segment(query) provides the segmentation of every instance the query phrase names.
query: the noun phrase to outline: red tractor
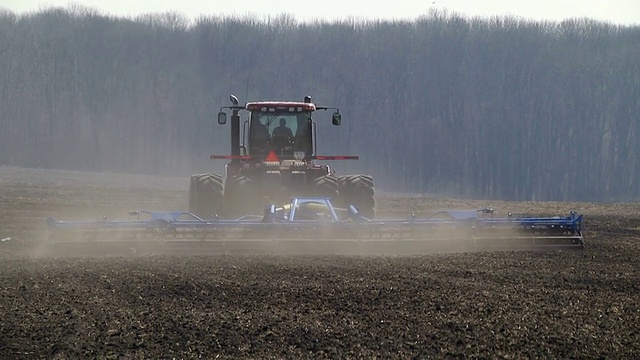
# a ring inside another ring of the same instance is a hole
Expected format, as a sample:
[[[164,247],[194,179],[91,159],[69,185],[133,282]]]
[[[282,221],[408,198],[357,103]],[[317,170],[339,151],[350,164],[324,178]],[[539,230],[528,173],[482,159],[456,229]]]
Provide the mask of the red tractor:
[[[374,188],[372,176],[358,175],[335,176],[334,171],[328,164],[316,164],[317,160],[357,160],[358,156],[319,156],[316,150],[316,124],[312,116],[316,110],[333,110],[332,125],[341,125],[341,114],[337,108],[317,106],[311,102],[311,97],[306,96],[303,102],[275,101],[249,102],[242,106],[235,96],[231,94],[230,98],[233,105],[221,107],[217,122],[223,126],[227,121],[227,115],[222,109],[231,109],[231,155],[212,155],[211,159],[228,159],[225,177],[209,173],[192,175],[189,192],[189,211],[203,218],[235,216],[253,213],[260,213],[263,207],[270,204],[287,202],[292,196],[320,196],[329,197],[339,206],[355,205],[362,215],[369,218],[374,217]],[[240,110],[248,111],[248,118],[241,124]]]

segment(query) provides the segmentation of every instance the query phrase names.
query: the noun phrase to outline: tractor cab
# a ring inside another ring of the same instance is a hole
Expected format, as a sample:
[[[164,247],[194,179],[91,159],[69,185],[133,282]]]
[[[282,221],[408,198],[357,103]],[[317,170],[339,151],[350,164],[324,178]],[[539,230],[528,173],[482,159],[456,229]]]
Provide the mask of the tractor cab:
[[[311,97],[305,96],[304,102],[274,101],[249,102],[242,106],[238,104],[238,100],[232,95],[231,99],[234,105],[227,107],[233,110],[231,132],[233,156],[250,159],[268,158],[275,155],[279,159],[293,159],[300,160],[313,158],[316,152],[315,139],[316,125],[312,117],[312,113],[317,110],[335,109],[332,118],[332,125],[341,125],[341,115],[337,108],[318,107],[311,102]],[[242,133],[240,123],[240,110],[245,110],[249,112],[249,117],[243,122]],[[218,121],[221,125],[226,123],[226,113],[221,110],[218,116]]]
[[[249,122],[248,130],[248,146],[247,150],[249,155],[267,155],[273,151],[280,157],[293,157],[297,152],[297,157],[303,156],[302,158],[313,155],[313,121],[311,115],[311,111],[294,112],[274,112],[252,111]]]

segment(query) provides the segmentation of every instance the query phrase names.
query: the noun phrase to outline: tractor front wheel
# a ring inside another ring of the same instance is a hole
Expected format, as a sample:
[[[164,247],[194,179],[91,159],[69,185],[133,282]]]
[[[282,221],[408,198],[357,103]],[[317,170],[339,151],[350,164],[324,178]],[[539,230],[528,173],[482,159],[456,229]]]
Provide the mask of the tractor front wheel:
[[[261,194],[261,189],[258,184],[248,177],[243,175],[239,175],[227,180],[225,184],[225,207],[229,214],[234,217],[252,214],[260,214],[264,205],[264,198]]]
[[[325,175],[315,179],[313,183],[313,195],[316,196],[326,197],[330,198],[335,202],[339,195],[338,178],[332,175]]]
[[[223,181],[221,176],[217,174],[207,173],[192,175],[189,190],[189,211],[194,214],[202,218],[208,219],[220,214],[223,209],[224,198],[223,191]]]
[[[354,205],[362,215],[370,219],[374,217],[375,213],[374,186],[373,178],[368,175],[347,175],[338,177],[338,183],[340,195],[340,204],[343,206]]]

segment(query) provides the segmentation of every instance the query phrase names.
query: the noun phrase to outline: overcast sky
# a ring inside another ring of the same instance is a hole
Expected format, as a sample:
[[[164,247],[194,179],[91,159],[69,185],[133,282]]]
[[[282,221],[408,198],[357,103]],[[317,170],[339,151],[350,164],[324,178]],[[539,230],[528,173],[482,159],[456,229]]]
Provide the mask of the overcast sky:
[[[16,12],[27,12],[54,6],[66,6],[73,2],[98,9],[102,12],[125,16],[154,12],[178,11],[191,18],[201,15],[243,15],[252,14],[261,16],[276,15],[284,13],[293,14],[298,20],[308,20],[318,18],[331,20],[352,17],[358,19],[410,19],[425,14],[431,9],[445,9],[471,16],[513,15],[533,19],[561,20],[566,18],[587,17],[622,24],[640,25],[640,0],[391,0],[211,0],[77,0],[71,2],[67,0],[0,0],[0,6]]]

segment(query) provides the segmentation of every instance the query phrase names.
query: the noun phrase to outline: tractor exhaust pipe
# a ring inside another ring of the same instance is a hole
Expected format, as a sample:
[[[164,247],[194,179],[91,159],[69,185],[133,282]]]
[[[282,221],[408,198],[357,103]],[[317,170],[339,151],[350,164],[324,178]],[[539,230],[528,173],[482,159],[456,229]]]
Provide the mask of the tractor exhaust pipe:
[[[239,109],[233,109],[231,117],[231,155],[238,156],[240,155],[240,120]],[[230,95],[230,99],[233,105],[236,106],[239,104],[238,98],[234,95]],[[239,161],[235,159],[231,161]]]

